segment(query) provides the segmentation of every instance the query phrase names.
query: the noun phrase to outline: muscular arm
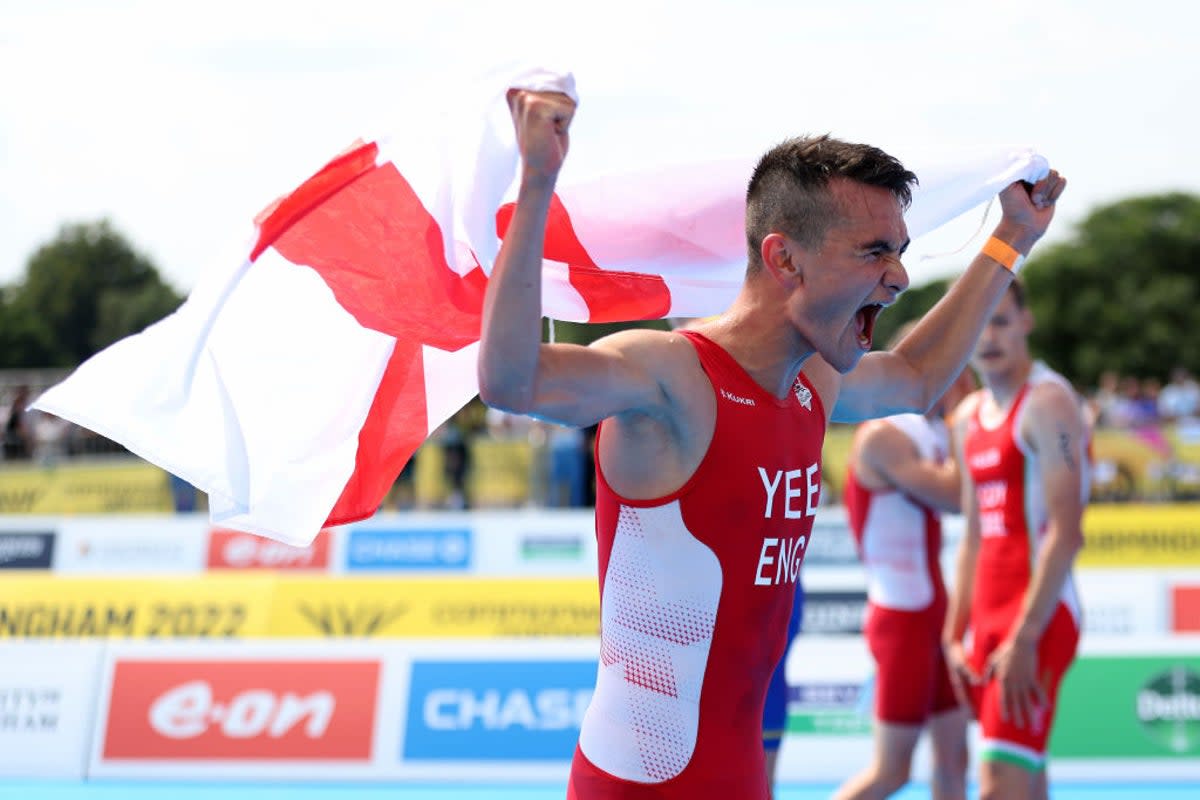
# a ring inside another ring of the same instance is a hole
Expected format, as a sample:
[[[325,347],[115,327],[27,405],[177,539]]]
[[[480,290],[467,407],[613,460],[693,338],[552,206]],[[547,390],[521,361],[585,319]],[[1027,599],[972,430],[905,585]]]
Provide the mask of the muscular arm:
[[[1049,515],[1049,522],[1038,553],[1034,571],[1013,631],[1013,638],[1027,643],[1036,644],[1051,619],[1076,555],[1083,545],[1081,523],[1083,511],[1084,426],[1077,400],[1065,387],[1050,383],[1038,385],[1029,396],[1020,434],[1037,455],[1039,480],[1042,486]]]
[[[854,369],[842,378],[831,417],[834,421],[851,422],[902,412],[925,413],[934,404],[966,364],[981,330],[1011,281],[1011,273],[991,257],[980,253],[944,296],[893,350],[866,354]],[[1000,195],[1004,216],[992,235],[1026,255],[1044,233],[1054,215],[1054,202],[1065,188],[1066,181],[1053,171],[1029,191],[1022,182],[1009,185]],[[826,376],[823,383],[836,379]]]
[[[923,505],[943,511],[958,512],[960,505],[960,490],[957,466],[952,458],[940,463],[922,458],[913,442],[901,431],[887,421],[866,422],[858,441],[855,468],[860,480],[869,489],[893,489],[907,495]]]
[[[541,273],[545,226],[554,186],[567,151],[567,130],[575,105],[564,95],[550,93],[512,92],[510,98],[523,167],[515,212],[488,282],[484,302],[478,374],[481,398],[487,405],[576,425],[588,425],[621,412],[643,409],[651,413],[665,405],[667,398],[654,371],[656,346],[662,346],[663,333],[645,331],[609,337],[589,347],[541,343]]]

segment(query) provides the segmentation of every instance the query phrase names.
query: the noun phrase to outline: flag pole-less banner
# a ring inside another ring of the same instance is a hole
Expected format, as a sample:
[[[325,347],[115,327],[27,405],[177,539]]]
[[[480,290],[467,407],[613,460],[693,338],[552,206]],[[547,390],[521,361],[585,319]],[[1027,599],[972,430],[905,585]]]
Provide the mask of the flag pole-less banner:
[[[518,154],[505,94],[509,87],[576,92],[571,74],[528,68],[499,78],[475,101],[462,104],[475,116],[451,119],[394,137],[359,141],[257,217],[254,237],[241,254],[207,272],[177,312],[95,355],[33,405],[95,431],[207,492],[212,522],[304,546],[324,527],[373,515],[404,465],[426,438],[477,393],[476,368],[483,293],[510,214]],[[592,322],[702,316],[723,312],[740,288],[746,259],[743,228],[744,192],[753,161],[705,163],[627,174],[559,188],[547,226],[543,280],[543,313],[555,319]],[[1046,172],[1046,161],[1024,148],[918,174],[921,182],[906,220],[915,238],[989,199],[1015,179],[1035,180]]]

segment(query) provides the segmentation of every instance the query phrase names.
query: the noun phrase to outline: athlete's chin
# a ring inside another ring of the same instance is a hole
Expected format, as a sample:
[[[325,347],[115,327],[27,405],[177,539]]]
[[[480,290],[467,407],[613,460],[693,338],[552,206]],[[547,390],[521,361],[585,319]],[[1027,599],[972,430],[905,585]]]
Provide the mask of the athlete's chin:
[[[853,370],[857,365],[865,352],[857,347],[850,350],[842,350],[835,354],[821,355],[835,370],[842,374],[845,374]]]

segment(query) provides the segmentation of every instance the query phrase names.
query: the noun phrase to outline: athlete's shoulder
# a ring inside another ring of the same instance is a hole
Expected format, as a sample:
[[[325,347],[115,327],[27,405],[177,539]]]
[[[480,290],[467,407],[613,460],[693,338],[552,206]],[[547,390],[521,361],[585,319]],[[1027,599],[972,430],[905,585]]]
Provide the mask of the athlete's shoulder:
[[[1057,381],[1044,381],[1031,386],[1027,395],[1023,417],[1023,421],[1030,422],[1045,421],[1051,419],[1064,419],[1077,420],[1082,423],[1085,419],[1084,410],[1081,397],[1068,383]]]

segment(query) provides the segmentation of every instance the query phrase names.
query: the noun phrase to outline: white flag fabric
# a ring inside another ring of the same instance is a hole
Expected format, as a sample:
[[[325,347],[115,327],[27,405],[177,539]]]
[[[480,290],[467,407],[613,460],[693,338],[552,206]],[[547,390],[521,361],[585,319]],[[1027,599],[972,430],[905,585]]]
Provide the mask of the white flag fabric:
[[[471,110],[473,118],[357,143],[258,216],[254,240],[240,255],[206,274],[176,313],[96,354],[33,405],[95,431],[207,492],[212,522],[298,545],[307,545],[322,527],[372,516],[415,449],[478,392],[475,372],[484,288],[513,208],[509,203],[519,158],[504,92],[510,87],[559,90],[576,97],[572,75],[531,68],[504,77]],[[743,226],[744,192],[753,161],[704,163],[616,176],[558,189],[547,226],[543,279],[543,313],[555,319],[590,322],[705,316],[724,311],[741,286],[746,260]],[[1046,173],[1046,161],[1030,149],[1018,149],[947,168],[916,171],[921,182],[906,220],[914,238],[977,206],[1017,179],[1034,181]]]

